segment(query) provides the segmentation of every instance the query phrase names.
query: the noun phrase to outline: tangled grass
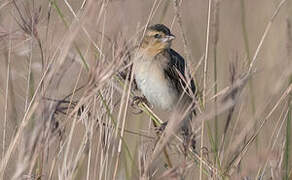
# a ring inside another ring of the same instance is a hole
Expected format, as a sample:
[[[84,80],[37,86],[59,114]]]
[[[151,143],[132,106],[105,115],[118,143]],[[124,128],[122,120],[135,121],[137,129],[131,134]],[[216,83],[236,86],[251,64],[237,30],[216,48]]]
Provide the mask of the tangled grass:
[[[133,1],[105,0],[63,1],[5,0],[0,3],[0,66],[1,70],[0,89],[0,110],[3,115],[1,121],[1,156],[0,179],[162,179],[291,179],[291,144],[292,76],[291,57],[292,47],[291,12],[292,3],[285,0],[272,2],[239,0],[234,2],[215,0],[192,2],[175,0]],[[193,120],[192,126],[196,131],[196,149],[189,148],[185,151],[176,124],[169,125],[161,134],[157,133],[157,126],[167,120],[174,122],[185,114],[169,114],[149,108],[147,104],[141,102],[135,109],[131,104],[133,96],[140,95],[133,80],[131,65],[134,50],[139,43],[148,24],[167,23],[178,36],[173,47],[183,54],[196,81],[198,91],[196,107],[198,114]]]

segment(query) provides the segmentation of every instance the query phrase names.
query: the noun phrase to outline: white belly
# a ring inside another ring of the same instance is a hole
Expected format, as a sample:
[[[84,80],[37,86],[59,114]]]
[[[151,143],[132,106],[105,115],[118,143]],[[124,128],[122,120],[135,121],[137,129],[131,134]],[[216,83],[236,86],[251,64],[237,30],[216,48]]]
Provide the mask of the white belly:
[[[134,63],[134,71],[135,77],[138,87],[149,102],[156,107],[166,110],[170,110],[174,106],[178,99],[177,91],[175,91],[170,83],[165,77],[163,70],[163,69],[159,64],[154,61],[139,61],[138,63]]]

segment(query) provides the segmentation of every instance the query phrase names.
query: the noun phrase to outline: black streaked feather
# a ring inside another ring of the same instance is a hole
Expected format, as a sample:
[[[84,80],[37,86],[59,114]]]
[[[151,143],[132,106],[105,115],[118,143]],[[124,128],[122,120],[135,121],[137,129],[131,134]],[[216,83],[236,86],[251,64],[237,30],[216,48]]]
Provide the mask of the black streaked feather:
[[[185,78],[185,70],[186,64],[185,66],[185,61],[177,52],[170,48],[171,49],[167,49],[164,54],[165,56],[169,56],[166,58],[170,59],[170,60],[166,69],[164,69],[165,74],[167,77],[167,78],[171,80],[174,85],[179,91],[179,93],[181,93],[186,89],[188,93],[190,88],[192,92],[194,95],[196,92],[196,88],[193,79],[191,79],[189,84],[187,88],[186,87],[186,83],[184,82],[188,80],[179,78],[182,76]],[[179,72],[180,74],[177,73]]]
[[[184,91],[185,89],[188,95],[192,94],[196,95],[196,89],[194,81],[190,76],[190,83],[189,81],[187,88],[186,85],[187,80],[185,74],[190,72],[186,72],[186,63],[182,56],[180,56],[177,52],[170,48],[165,50],[164,55],[168,59],[170,60],[167,67],[164,71],[166,76],[173,84],[178,90],[180,95],[181,94],[185,92]],[[190,143],[193,149],[195,149],[195,145],[196,143],[194,138],[192,138],[192,132],[190,123],[192,119],[192,117],[196,115],[196,111],[194,108],[186,119],[185,123],[182,124],[182,134],[185,139],[185,143]],[[185,79],[181,79],[182,76]],[[185,145],[186,148],[189,145]],[[189,92],[191,89],[192,93]],[[193,108],[194,106],[196,104],[193,104]],[[190,98],[194,98],[192,97],[190,96]]]

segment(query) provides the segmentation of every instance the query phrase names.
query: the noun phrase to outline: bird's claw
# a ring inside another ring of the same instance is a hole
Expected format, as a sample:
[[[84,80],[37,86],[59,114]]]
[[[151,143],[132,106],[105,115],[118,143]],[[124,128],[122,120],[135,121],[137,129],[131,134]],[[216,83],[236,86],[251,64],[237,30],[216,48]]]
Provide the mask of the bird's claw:
[[[151,105],[144,96],[140,97],[142,96],[134,96],[132,102],[132,104],[131,105],[135,107],[135,106],[138,107],[139,107],[139,104],[144,103],[149,107],[152,109],[152,106]]]
[[[195,137],[193,133],[188,133],[184,132],[182,133],[183,139],[183,143],[184,153],[186,157],[187,155],[187,153],[189,148],[189,146],[194,153],[196,149],[196,142]]]
[[[131,106],[135,109],[139,111],[135,112],[135,114],[139,114],[143,112],[139,107],[139,104],[144,103],[149,107],[151,108],[151,105],[150,104],[144,96],[140,97],[142,96],[134,96],[132,101]]]
[[[155,128],[155,130],[157,133],[158,134],[162,134],[162,133],[165,129],[167,125],[167,122],[162,123],[160,126],[159,126]]]

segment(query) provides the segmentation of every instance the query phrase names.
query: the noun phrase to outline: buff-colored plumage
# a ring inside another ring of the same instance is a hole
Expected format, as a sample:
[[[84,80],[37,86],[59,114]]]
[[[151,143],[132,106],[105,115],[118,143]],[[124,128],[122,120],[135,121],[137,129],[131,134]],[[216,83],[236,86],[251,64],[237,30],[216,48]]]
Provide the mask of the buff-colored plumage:
[[[195,91],[194,84],[192,80],[188,83],[186,79],[184,79],[185,75],[185,63],[183,58],[177,53],[171,49],[171,43],[175,36],[171,34],[168,28],[163,25],[159,24],[150,27],[147,30],[140,46],[135,54],[134,63],[133,67],[135,79],[139,89],[143,92],[142,93],[151,104],[155,107],[160,108],[166,110],[172,110],[179,100],[184,101],[188,101],[188,104],[193,100],[185,90]]]
[[[178,121],[172,121],[172,126],[178,126],[181,124],[182,133],[187,143],[191,133],[189,122],[190,122],[194,113],[194,101],[195,87],[192,78],[188,81],[185,77],[186,73],[186,65],[184,59],[176,52],[171,47],[171,43],[174,37],[166,26],[158,24],[148,28],[141,44],[135,53],[133,68],[134,76],[138,87],[149,103],[155,107],[172,113],[177,117]],[[180,122],[184,120],[184,124]]]
[[[134,71],[136,83],[143,94],[150,103],[156,107],[166,110],[171,110],[175,104],[178,100],[179,96],[178,91],[174,88],[172,83],[166,79],[165,73],[164,73],[163,69],[165,69],[168,64],[168,60],[161,54],[159,54],[153,57],[146,52],[144,52],[148,50],[140,49],[135,61],[134,66]]]

